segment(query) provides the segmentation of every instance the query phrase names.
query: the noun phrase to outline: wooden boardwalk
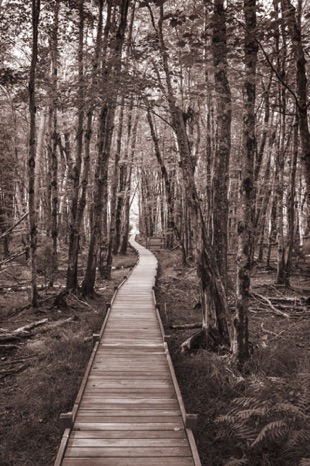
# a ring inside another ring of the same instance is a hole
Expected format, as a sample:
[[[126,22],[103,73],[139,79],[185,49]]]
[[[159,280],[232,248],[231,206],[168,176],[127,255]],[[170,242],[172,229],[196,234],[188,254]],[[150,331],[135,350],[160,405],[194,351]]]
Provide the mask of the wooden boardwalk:
[[[132,246],[139,252],[139,262],[128,278],[118,290],[95,346],[78,396],[72,412],[63,419],[65,428],[62,440],[54,466],[96,466],[200,466],[200,462],[192,432],[186,425],[187,419],[179,389],[175,377],[167,346],[164,340],[162,326],[155,305],[153,289],[157,268],[157,260],[152,253],[131,239]]]

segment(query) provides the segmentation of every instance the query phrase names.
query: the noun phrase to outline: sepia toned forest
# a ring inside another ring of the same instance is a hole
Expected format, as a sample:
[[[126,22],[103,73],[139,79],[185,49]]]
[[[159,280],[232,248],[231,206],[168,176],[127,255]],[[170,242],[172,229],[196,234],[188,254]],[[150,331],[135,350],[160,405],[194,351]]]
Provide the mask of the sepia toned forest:
[[[262,271],[272,274],[272,285],[279,290],[293,290],[297,269],[304,279],[300,295],[283,296],[283,307],[262,290],[256,296],[281,318],[290,319],[287,302],[307,302],[310,259],[310,134],[309,119],[310,3],[306,0],[0,0],[0,275],[12,261],[24,257],[28,268],[29,302],[34,310],[40,305],[42,269],[45,277],[45,287],[56,289],[56,304],[64,305],[71,294],[84,301],[96,297],[96,282],[111,280],[116,257],[127,255],[129,234],[134,232],[143,243],[149,238],[159,238],[168,258],[176,251],[183,271],[195,269],[193,286],[197,288],[200,327],[181,342],[183,350],[206,348],[210,352],[228,355],[239,372],[244,374],[254,351],[249,329],[253,277]],[[309,456],[290,463],[244,462],[242,458],[214,464],[243,465],[310,464]],[[310,430],[295,428],[294,443],[310,441]],[[302,424],[309,419],[309,405],[295,415]],[[264,409],[245,401],[243,415],[251,417],[250,409]],[[56,288],[60,266],[64,268],[62,287]],[[276,435],[281,436],[286,428],[278,424]]]

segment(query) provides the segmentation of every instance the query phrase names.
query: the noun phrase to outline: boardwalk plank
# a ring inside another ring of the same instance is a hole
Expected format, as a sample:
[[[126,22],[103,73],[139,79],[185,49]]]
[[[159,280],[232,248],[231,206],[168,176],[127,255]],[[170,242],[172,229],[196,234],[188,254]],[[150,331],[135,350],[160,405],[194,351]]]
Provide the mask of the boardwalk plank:
[[[101,438],[97,439],[90,438],[86,439],[71,439],[68,444],[71,447],[115,447],[119,448],[126,447],[184,447],[188,446],[188,442],[186,438],[160,438],[148,439],[144,438],[132,439],[103,439]]]
[[[116,422],[112,423],[108,423],[100,422],[102,423],[90,422],[74,422],[75,429],[84,430],[127,430],[125,431],[146,429],[153,430],[169,430],[180,429],[185,428],[181,420],[176,422],[171,423],[165,422],[143,423],[139,422],[133,423],[120,423]]]
[[[65,458],[62,464],[64,466],[194,466],[194,461],[190,458],[180,458],[163,457],[159,458],[147,458],[147,462],[145,458],[86,458]]]
[[[146,424],[155,423],[178,423],[183,420],[181,420],[181,415],[175,416],[161,416],[159,413],[156,417],[155,415],[149,416],[138,416],[140,415],[132,416],[109,416],[101,413],[93,414],[94,413],[88,414],[79,411],[76,420],[77,422],[86,423],[92,422],[95,423],[122,423],[126,424],[139,423],[148,423]]]
[[[141,259],[129,278],[118,291],[109,314],[89,375],[74,418],[74,422],[61,462],[63,466],[201,466],[196,454],[194,458],[171,375],[161,329],[153,299],[154,276],[157,263],[156,258],[148,251],[137,244]]]
[[[155,416],[179,416],[180,414],[179,410],[175,409],[176,410],[161,409],[163,408],[153,409],[149,409],[141,410],[135,407],[131,409],[121,409],[117,410],[109,409],[104,408],[99,410],[98,409],[80,408],[79,410],[79,414],[84,415],[91,415],[95,416],[99,415],[114,416],[138,416],[142,417]]]
[[[139,447],[133,448],[129,447],[120,448],[106,447],[102,448],[98,447],[92,447],[88,448],[84,447],[69,447],[67,449],[67,457],[85,457],[90,458],[95,457],[106,458],[121,457],[128,458],[132,457],[136,458],[163,457],[191,457],[191,452],[189,447]]]
[[[186,439],[186,435],[184,430],[151,431],[144,430],[132,431],[95,431],[79,431],[73,430],[71,434],[71,439],[91,438],[96,439],[149,439],[172,438],[181,438]]]

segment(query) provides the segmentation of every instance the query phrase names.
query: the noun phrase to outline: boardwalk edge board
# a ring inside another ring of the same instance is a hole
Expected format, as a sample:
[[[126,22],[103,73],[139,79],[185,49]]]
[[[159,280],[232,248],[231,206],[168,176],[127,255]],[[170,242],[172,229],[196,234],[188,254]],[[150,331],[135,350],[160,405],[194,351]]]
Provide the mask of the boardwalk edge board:
[[[194,466],[201,466],[199,455],[195,439],[193,432],[196,428],[197,424],[198,416],[197,414],[187,414],[185,408],[182,396],[176,376],[173,365],[168,346],[167,341],[170,337],[170,335],[166,335],[164,329],[159,311],[160,307],[156,300],[155,287],[152,287],[152,294],[156,311],[157,318],[159,322],[162,335],[164,343],[165,350],[172,379],[174,387],[180,408],[184,424],[186,428],[186,432],[192,453],[194,461]],[[156,282],[158,271],[158,266],[156,269],[155,283]]]
[[[169,336],[165,334],[160,314],[160,305],[156,304],[155,287],[158,270],[158,262],[155,256],[132,238],[129,245],[137,253],[137,262],[115,291],[107,310],[100,332],[93,335],[93,349],[77,396],[72,411],[61,415],[61,424],[63,433],[54,466],[84,465],[137,466],[147,464],[151,466],[201,466],[200,460],[193,432],[197,424],[197,415],[187,414],[172,362],[167,343]],[[134,275],[129,283],[125,284],[134,271]]]

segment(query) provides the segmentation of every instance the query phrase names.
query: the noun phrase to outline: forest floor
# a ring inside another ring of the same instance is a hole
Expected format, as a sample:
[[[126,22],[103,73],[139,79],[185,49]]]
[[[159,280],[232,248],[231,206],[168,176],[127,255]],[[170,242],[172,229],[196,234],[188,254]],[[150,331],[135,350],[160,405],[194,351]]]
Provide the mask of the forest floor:
[[[179,251],[162,251],[157,256],[161,267],[156,286],[157,301],[161,304],[161,312],[166,332],[170,337],[169,346],[177,376],[188,413],[198,413],[197,443],[203,466],[238,465],[261,466],[306,466],[310,464],[310,432],[309,428],[310,400],[310,360],[309,356],[310,310],[309,302],[310,290],[309,275],[296,270],[292,282],[292,288],[276,287],[274,272],[258,267],[252,281],[253,296],[251,302],[250,331],[253,353],[244,373],[237,372],[228,354],[214,354],[202,349],[189,354],[180,352],[180,344],[197,330],[172,329],[172,325],[192,324],[201,322],[196,274],[194,268],[182,267]],[[86,303],[72,296],[68,300],[68,308],[52,306],[59,289],[41,291],[40,306],[36,309],[27,306],[29,290],[24,285],[29,282],[29,268],[24,260],[17,260],[2,268],[0,275],[0,466],[52,466],[60,441],[59,414],[71,410],[92,349],[92,334],[98,332],[105,316],[106,304],[110,302],[116,286],[120,283],[136,261],[136,255],[130,251],[127,257],[115,256],[112,280],[97,283],[98,298]],[[4,341],[15,329],[39,324],[18,333],[18,338]],[[48,267],[43,258],[41,281],[43,286],[47,279]],[[65,267],[56,280],[56,285],[64,283]],[[235,298],[231,290],[229,303],[233,306]]]
[[[92,351],[92,335],[100,331],[106,312],[106,304],[110,302],[114,292],[114,288],[120,284],[136,262],[136,254],[130,250],[126,256],[117,256],[114,260],[114,267],[111,281],[97,281],[96,288],[98,298],[85,302],[74,296],[67,298],[67,308],[52,305],[64,282],[65,268],[60,267],[60,273],[56,280],[55,289],[40,291],[40,303],[37,309],[27,306],[29,295],[29,268],[23,258],[10,263],[0,272],[0,456],[0,466],[51,466],[54,462],[61,439],[59,415],[71,410]],[[47,279],[48,265],[48,257],[41,257],[40,262],[47,260],[47,267],[42,267],[42,273],[39,281],[43,287]],[[13,334],[16,330],[33,324],[38,326]]]
[[[202,349],[189,353],[181,352],[180,345],[197,330],[172,327],[202,322],[195,268],[182,267],[179,252],[160,251],[157,255],[160,265],[156,289],[156,299],[159,304],[166,334],[170,335],[169,348],[187,412],[198,415],[198,424],[195,437],[203,466],[237,466],[241,465],[256,466],[310,466],[310,273],[310,267],[303,266],[303,270],[295,269],[290,288],[275,286],[275,270],[267,270],[262,266],[257,268],[252,279],[249,327],[253,353],[242,373],[237,370],[228,354],[215,354]],[[235,280],[233,258],[231,259],[229,279],[232,284]],[[236,299],[231,285],[229,303],[233,308]]]

